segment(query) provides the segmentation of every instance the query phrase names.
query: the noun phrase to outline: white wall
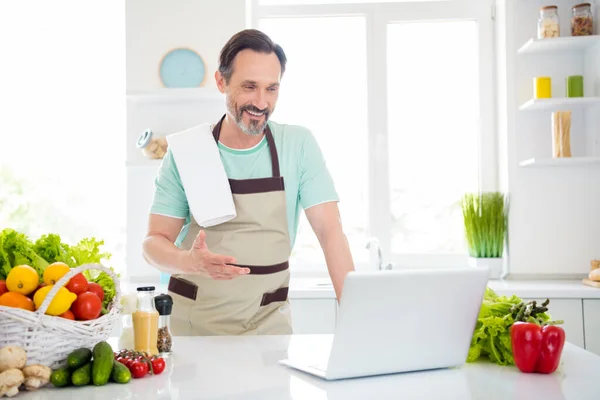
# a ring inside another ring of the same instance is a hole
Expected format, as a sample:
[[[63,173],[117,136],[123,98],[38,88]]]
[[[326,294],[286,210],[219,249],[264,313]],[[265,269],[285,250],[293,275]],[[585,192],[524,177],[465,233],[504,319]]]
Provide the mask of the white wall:
[[[160,60],[170,50],[177,47],[188,47],[198,51],[207,66],[207,78],[205,82],[207,87],[216,87],[213,76],[216,69],[220,49],[234,33],[245,28],[245,0],[126,0],[127,52],[127,88],[129,92],[162,87],[158,73]]]
[[[160,62],[165,53],[174,48],[185,47],[193,49],[201,55],[207,68],[204,86],[209,93],[207,97],[189,101],[144,101],[128,96],[127,107],[127,135],[125,144],[127,151],[127,279],[143,279],[158,277],[159,272],[143,261],[141,243],[146,232],[148,212],[152,199],[154,181],[159,162],[149,162],[135,145],[138,136],[148,127],[161,136],[196,125],[217,120],[224,111],[224,100],[216,91],[214,76],[220,50],[233,34],[245,28],[245,0],[126,0],[127,93],[158,91],[163,88],[158,74]],[[163,93],[155,97],[160,99]]]
[[[551,158],[551,113],[546,111],[534,112],[519,111],[518,107],[532,96],[534,76],[550,75],[553,82],[553,97],[564,97],[566,76],[584,73],[586,95],[600,95],[591,90],[600,80],[600,45],[587,54],[574,52],[548,55],[518,55],[517,50],[529,39],[536,36],[537,19],[543,2],[503,0],[498,2],[498,24],[506,23],[505,27],[498,28],[506,38],[506,55],[500,49],[498,61],[499,81],[505,80],[507,84],[506,93],[501,90],[498,104],[499,118],[507,118],[498,122],[499,136],[507,151],[501,155],[507,174],[502,176],[503,189],[510,191],[511,205],[509,242],[509,271],[515,277],[529,275],[553,275],[576,276],[588,273],[590,259],[600,258],[600,166],[528,168],[519,167],[519,162],[532,157]],[[600,150],[597,144],[600,137],[600,108],[596,107],[585,111],[573,111],[572,138],[573,156],[600,156]],[[576,1],[558,1],[560,19],[562,36],[570,35],[570,8]],[[596,11],[596,24],[600,21]]]

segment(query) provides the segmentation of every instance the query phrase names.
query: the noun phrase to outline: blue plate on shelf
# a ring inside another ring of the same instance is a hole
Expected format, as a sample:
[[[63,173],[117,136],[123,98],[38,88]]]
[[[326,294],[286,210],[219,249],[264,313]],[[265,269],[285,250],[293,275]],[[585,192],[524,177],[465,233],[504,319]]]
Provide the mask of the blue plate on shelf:
[[[183,48],[178,48],[167,53],[162,59],[159,72],[161,80],[164,86],[168,88],[190,88],[202,86],[205,78],[206,68],[203,60],[199,54],[192,50]]]

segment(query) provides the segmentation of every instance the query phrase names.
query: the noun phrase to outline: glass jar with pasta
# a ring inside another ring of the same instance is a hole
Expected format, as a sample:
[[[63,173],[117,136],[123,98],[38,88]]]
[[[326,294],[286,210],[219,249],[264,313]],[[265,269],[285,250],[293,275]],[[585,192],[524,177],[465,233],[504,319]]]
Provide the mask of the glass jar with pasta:
[[[540,15],[538,21],[538,39],[553,38],[560,36],[560,26],[558,12],[558,7],[554,5],[549,6],[545,6],[540,9]]]
[[[584,3],[576,5],[572,8],[571,26],[571,30],[572,36],[586,36],[593,35],[593,18],[590,3]]]

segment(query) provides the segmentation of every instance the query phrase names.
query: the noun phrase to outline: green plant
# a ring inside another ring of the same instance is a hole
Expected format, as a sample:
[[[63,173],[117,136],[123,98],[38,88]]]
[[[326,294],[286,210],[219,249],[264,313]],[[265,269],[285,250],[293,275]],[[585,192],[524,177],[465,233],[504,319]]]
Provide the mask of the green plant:
[[[478,258],[498,258],[502,257],[504,248],[504,243],[507,231],[508,217],[508,209],[507,198],[503,193],[497,192],[485,192],[481,193],[468,193],[463,196],[461,203],[463,215],[466,239],[470,256]]]

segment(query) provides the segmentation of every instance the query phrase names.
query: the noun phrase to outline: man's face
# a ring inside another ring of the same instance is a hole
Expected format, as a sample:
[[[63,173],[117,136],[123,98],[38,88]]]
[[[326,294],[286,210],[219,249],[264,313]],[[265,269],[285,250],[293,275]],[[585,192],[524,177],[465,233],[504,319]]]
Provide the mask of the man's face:
[[[280,75],[281,69],[280,63],[275,53],[265,54],[246,49],[237,54],[233,64],[233,73],[227,85],[222,77],[218,81],[219,87],[223,87],[226,94],[227,111],[244,133],[251,135],[260,135],[266,127],[268,119],[274,111],[279,92]]]

